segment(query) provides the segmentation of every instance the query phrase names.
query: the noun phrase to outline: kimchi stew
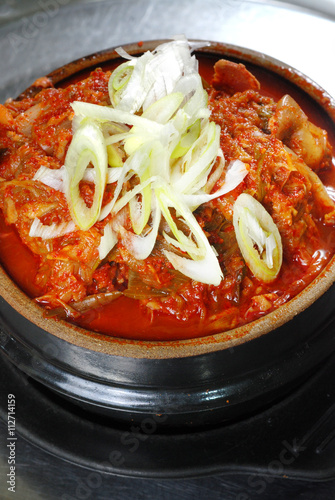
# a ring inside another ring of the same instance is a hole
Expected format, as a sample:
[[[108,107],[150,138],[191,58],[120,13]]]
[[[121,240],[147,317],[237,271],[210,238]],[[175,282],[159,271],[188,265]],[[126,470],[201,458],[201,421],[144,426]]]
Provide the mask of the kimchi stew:
[[[0,104],[0,257],[5,269],[25,292],[44,309],[47,316],[68,321],[100,333],[126,338],[168,340],[199,337],[229,330],[253,321],[281,306],[305,288],[318,274],[334,254],[335,236],[334,171],[332,141],[324,129],[292,95],[285,93],[276,99],[243,64],[224,59],[208,59],[202,67],[193,52],[198,46],[180,37],[135,57],[117,48],[122,63],[108,70],[95,69],[89,76],[56,89],[47,78],[39,79],[40,92]]]

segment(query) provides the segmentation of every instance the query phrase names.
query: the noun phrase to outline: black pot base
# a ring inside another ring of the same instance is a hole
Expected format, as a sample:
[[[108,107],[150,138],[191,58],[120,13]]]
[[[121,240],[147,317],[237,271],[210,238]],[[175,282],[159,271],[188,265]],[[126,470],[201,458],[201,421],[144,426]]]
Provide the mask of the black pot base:
[[[137,425],[153,415],[163,415],[165,419],[156,417],[155,426],[178,429],[191,427],[192,431],[200,427],[238,421],[260,412],[284,398],[312,374],[335,349],[335,319],[333,309],[328,305],[335,303],[335,286],[333,286],[304,313],[297,316],[282,327],[234,348],[192,357],[165,359],[137,359],[98,353],[78,347],[47,333],[26,320],[4,301],[0,301],[0,341],[2,353],[22,372],[71,403],[78,405],[80,411],[98,414],[126,426],[132,423]]]
[[[238,473],[249,474],[250,487],[261,488],[261,481],[270,480],[274,476],[310,480],[325,480],[335,478],[335,353],[317,369],[313,375],[291,394],[266,410],[248,418],[214,427],[179,433],[177,429],[161,431],[161,425],[166,417],[162,415],[150,415],[137,424],[118,425],[110,418],[100,416],[86,411],[57,395],[16,368],[3,354],[0,358],[0,378],[1,382],[0,417],[7,423],[8,394],[14,394],[16,402],[16,432],[35,445],[60,458],[92,470],[134,477],[161,478],[195,477],[220,473]]]

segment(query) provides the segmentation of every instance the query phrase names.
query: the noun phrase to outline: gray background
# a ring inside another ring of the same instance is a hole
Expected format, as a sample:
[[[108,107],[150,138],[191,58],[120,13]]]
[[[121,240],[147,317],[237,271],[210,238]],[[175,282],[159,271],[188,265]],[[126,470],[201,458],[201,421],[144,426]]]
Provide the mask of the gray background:
[[[205,0],[118,0],[87,2],[64,0],[39,0],[31,2],[24,0],[5,0],[0,6],[0,102],[17,95],[37,78],[73,59],[107,48],[128,42],[170,37],[175,34],[184,33],[187,37],[214,40],[238,45],[259,51],[286,62],[309,76],[335,96],[335,81],[331,67],[335,42],[334,17],[303,7],[277,1]],[[334,0],[304,2],[297,0],[301,4],[319,6],[335,12]]]

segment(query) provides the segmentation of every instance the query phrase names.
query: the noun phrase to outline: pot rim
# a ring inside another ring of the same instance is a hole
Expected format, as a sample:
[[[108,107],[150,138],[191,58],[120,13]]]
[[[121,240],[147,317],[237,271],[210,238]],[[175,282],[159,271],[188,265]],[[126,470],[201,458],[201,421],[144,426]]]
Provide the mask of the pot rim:
[[[37,304],[23,292],[0,265],[0,294],[5,301],[25,318],[49,334],[78,347],[114,356],[153,359],[179,358],[199,355],[234,348],[278,328],[306,309],[330,288],[335,283],[335,255],[324,268],[305,289],[277,309],[254,321],[225,332],[192,339],[168,341],[162,340],[154,341],[127,339],[101,334],[81,328],[66,321],[45,317],[43,308]],[[265,68],[289,81],[313,98],[323,109],[335,124],[335,102],[329,94],[308,77],[284,63],[262,53],[229,44],[199,40],[190,41],[204,43],[203,48],[197,49],[196,52],[230,57]],[[52,84],[56,85],[77,73],[111,61],[119,57],[114,47],[71,62],[47,75]],[[123,45],[124,49],[132,54],[138,54],[153,48],[166,40],[156,40]],[[36,94],[41,88],[33,84],[20,97]]]

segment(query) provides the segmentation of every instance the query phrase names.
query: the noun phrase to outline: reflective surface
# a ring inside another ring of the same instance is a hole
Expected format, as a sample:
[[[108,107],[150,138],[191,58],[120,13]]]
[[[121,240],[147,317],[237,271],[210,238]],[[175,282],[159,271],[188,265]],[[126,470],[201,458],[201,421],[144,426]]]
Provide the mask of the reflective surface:
[[[17,95],[37,78],[72,60],[103,49],[134,41],[167,38],[183,32],[188,38],[210,39],[238,45],[263,52],[295,67],[315,80],[329,92],[335,96],[335,81],[330,70],[333,48],[335,44],[334,22],[322,14],[318,15],[314,11],[279,2],[228,0],[157,0],[123,0],[72,3],[68,0],[40,0],[36,2],[22,2],[8,0],[1,10],[3,22],[0,28],[0,102]],[[17,16],[19,4],[30,15]],[[4,23],[6,16],[14,21]],[[12,8],[12,18],[9,14]]]

